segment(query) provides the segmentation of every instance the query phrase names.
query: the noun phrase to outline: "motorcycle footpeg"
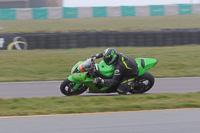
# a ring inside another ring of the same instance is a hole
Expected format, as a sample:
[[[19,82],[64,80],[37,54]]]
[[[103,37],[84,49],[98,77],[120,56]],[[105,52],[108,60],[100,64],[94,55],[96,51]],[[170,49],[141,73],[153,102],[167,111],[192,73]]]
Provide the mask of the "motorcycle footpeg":
[[[134,89],[135,85],[135,83],[133,82],[129,82],[128,85],[130,90],[133,89]]]

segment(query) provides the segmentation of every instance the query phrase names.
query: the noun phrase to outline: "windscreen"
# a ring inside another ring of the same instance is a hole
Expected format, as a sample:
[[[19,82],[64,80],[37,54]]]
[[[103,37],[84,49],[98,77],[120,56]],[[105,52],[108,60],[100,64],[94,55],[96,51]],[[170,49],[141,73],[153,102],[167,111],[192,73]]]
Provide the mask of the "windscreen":
[[[79,71],[80,69],[83,73],[88,71],[90,68],[92,64],[92,63],[91,59],[87,59],[86,61],[82,63],[79,67]]]

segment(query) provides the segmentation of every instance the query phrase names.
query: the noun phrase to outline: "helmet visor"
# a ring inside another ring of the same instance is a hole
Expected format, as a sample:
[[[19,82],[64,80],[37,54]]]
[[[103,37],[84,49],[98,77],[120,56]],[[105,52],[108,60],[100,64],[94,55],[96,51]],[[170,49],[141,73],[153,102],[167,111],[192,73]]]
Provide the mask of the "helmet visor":
[[[112,56],[108,57],[104,57],[104,61],[107,65],[111,65],[109,63],[111,62],[112,58]]]

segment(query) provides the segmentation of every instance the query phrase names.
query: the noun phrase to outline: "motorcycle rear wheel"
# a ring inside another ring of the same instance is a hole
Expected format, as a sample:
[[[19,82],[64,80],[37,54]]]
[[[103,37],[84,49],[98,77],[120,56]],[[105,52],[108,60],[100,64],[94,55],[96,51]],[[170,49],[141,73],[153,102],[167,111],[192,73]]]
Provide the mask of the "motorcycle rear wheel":
[[[67,79],[63,81],[60,86],[60,90],[62,93],[63,94],[67,96],[77,95],[81,94],[86,91],[88,87],[82,84],[77,90],[73,90],[73,88],[75,85],[75,83],[70,81]]]
[[[135,80],[135,84],[134,89],[130,90],[129,92],[133,94],[140,94],[144,93],[148,91],[153,87],[155,80],[152,74],[148,72],[146,72],[146,73],[136,78],[138,79]]]

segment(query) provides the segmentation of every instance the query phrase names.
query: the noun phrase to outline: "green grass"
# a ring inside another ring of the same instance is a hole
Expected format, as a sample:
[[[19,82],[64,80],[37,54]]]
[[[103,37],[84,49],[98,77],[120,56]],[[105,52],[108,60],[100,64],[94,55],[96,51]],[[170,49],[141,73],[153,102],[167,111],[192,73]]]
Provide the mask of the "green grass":
[[[0,65],[1,63],[0,72],[1,76],[0,77],[0,82],[11,81],[34,81],[63,80],[69,76],[71,69],[77,62],[81,60],[85,60],[93,54],[96,54],[106,49],[103,46],[98,48],[71,49],[59,50],[34,50],[20,51],[12,50],[14,51],[0,50]],[[196,45],[191,45],[189,46],[162,47],[117,47],[116,50],[131,57],[136,58],[145,57],[150,58],[154,58],[158,59],[158,64],[152,69],[149,71],[156,77],[200,77],[200,46]]]
[[[106,30],[118,31],[151,30],[158,30],[168,28],[200,28],[200,15],[177,15],[173,16],[162,16],[140,17],[119,17],[97,18],[75,18],[67,19],[45,20],[30,20],[0,21],[0,26],[4,28],[3,30],[0,30],[0,33],[26,32],[34,32],[38,31],[53,32],[77,31],[108,31]]]
[[[85,97],[77,96],[61,98],[57,97],[41,98],[33,98],[27,99],[23,98],[7,99],[0,99],[0,116],[10,116],[27,115],[31,115],[54,114],[59,114],[82,113],[100,112],[117,111],[133,111],[142,110],[163,109],[186,108],[200,108],[200,93],[189,93],[187,94],[163,94],[141,95],[137,95],[115,96],[97,96]]]

